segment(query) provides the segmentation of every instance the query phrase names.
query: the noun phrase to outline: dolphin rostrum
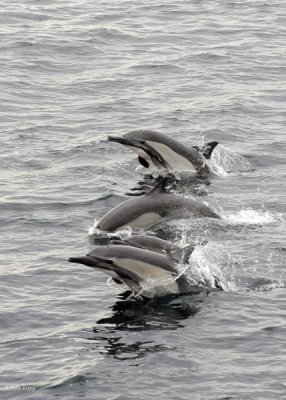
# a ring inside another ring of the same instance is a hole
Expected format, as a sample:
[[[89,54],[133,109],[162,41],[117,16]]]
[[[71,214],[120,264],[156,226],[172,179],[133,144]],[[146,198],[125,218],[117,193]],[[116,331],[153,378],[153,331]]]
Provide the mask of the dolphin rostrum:
[[[150,298],[156,296],[163,296],[173,294],[180,294],[197,293],[206,288],[199,285],[193,284],[191,285],[184,272],[180,272],[176,267],[175,261],[169,257],[152,251],[131,246],[119,245],[98,246],[86,256],[74,257],[69,258],[68,261],[74,263],[80,263],[98,270],[113,278],[117,283],[127,285],[137,296],[141,297]]]
[[[221,217],[217,214],[206,205],[192,199],[186,198],[166,191],[166,186],[170,178],[165,177],[161,179],[155,187],[151,191],[144,195],[124,201],[109,211],[97,224],[95,228],[107,232],[114,232],[119,230],[128,226],[132,228],[149,228],[167,220],[175,218],[202,217],[219,218]]]
[[[217,146],[218,142],[214,141],[208,143],[201,148],[198,146],[188,147],[172,138],[168,136],[158,132],[150,130],[136,130],[127,133],[120,137],[113,136],[109,136],[108,141],[117,142],[127,146],[137,153],[140,164],[152,171],[159,171],[163,170],[172,171],[196,171],[198,175],[210,175],[210,169],[206,162],[206,159],[210,159],[213,149]]]

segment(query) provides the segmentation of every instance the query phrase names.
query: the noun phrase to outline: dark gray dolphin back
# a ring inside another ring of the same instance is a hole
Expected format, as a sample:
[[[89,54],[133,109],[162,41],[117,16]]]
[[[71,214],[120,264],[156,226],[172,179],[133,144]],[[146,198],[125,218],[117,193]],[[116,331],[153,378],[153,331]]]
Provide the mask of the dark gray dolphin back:
[[[176,260],[181,261],[183,254],[183,249],[180,247],[170,242],[153,236],[145,235],[135,235],[126,239],[120,240],[116,240],[112,241],[112,244],[123,244],[141,248],[164,254],[167,254],[171,256]]]
[[[174,261],[165,255],[145,249],[135,247],[131,246],[121,245],[107,245],[105,246],[100,246],[95,249],[88,254],[88,256],[106,260],[121,259],[129,259],[146,263],[152,265],[156,266],[170,272],[177,274]]]
[[[178,246],[170,242],[153,236],[145,235],[135,235],[125,239],[119,239],[112,240],[111,244],[120,245],[127,245],[141,248],[167,255],[172,258],[177,262],[188,263],[189,258],[194,250],[195,246],[193,244],[187,245],[183,247]]]
[[[201,217],[220,218],[220,216],[212,210],[206,205],[189,198],[182,197],[168,192],[166,189],[170,181],[170,177],[163,177],[157,184],[150,192],[144,196],[150,199],[152,197],[154,202],[160,204],[161,208],[161,213],[160,215],[172,218],[178,218],[182,217],[182,211],[185,211],[189,213],[189,216]]]
[[[171,218],[186,218],[190,216],[199,217],[221,218],[216,213],[207,206],[194,200],[166,192],[166,188],[170,179],[167,177],[161,179],[155,187],[147,194],[136,198],[130,199],[120,204],[108,212],[98,223],[97,228],[103,231],[113,232],[125,226],[144,227],[148,228]],[[143,219],[146,218],[146,223]]]

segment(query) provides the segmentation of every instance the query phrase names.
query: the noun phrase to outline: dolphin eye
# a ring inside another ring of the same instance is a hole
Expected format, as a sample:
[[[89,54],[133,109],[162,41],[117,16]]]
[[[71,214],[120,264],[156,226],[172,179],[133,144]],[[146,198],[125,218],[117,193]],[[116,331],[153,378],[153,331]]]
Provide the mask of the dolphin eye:
[[[111,260],[106,260],[106,263],[109,264],[113,264],[113,261]]]
[[[145,144],[145,141],[140,141],[141,144]]]
[[[139,156],[138,155],[138,160],[140,164],[146,168],[150,167],[149,166],[149,163],[143,158]]]

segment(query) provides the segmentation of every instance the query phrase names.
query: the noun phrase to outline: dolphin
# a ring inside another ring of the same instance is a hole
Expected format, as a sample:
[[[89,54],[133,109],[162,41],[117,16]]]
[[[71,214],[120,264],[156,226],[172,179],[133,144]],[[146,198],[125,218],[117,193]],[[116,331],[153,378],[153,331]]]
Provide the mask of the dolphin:
[[[179,271],[176,267],[175,261],[169,257],[152,251],[131,246],[119,245],[109,245],[105,246],[99,246],[85,256],[73,257],[68,259],[69,262],[82,264],[98,270],[113,278],[116,283],[127,285],[137,297],[149,298],[174,294],[176,295],[181,294],[197,293],[206,288],[195,284],[191,285],[185,274]]]
[[[111,244],[118,245],[134,246],[135,247],[145,249],[159,253],[167,255],[175,260],[175,261],[184,263],[184,264],[188,262],[189,258],[195,247],[195,244],[188,245],[181,247],[170,242],[153,236],[145,235],[134,235],[125,239],[115,239],[111,241]],[[207,243],[204,241],[203,245]]]
[[[112,244],[124,245],[128,245],[145,249],[153,251],[162,254],[164,254],[173,259],[176,263],[186,264],[191,263],[190,258],[195,248],[195,244],[187,245],[183,247],[178,246],[170,242],[153,236],[145,235],[134,235],[126,239],[116,239],[111,241]],[[199,282],[197,283],[201,286],[207,286],[213,289],[224,290],[224,286],[221,280],[218,276],[213,275],[214,281],[212,285],[208,282],[202,276]],[[209,242],[203,241],[198,245],[204,246]]]
[[[127,133],[120,137],[114,136],[108,136],[107,140],[110,141],[120,143],[127,146],[133,150],[138,154],[138,160],[140,164],[152,171],[160,171],[164,170],[171,171],[192,171],[197,173],[198,175],[207,176],[211,174],[210,169],[206,162],[207,159],[210,159],[212,152],[219,142],[213,141],[208,143],[202,147],[196,146],[188,147],[172,138],[156,131],[148,130],[136,130]]]
[[[128,226],[132,228],[150,228],[164,221],[174,218],[202,217],[219,218],[221,217],[217,214],[206,205],[192,199],[182,197],[166,191],[166,186],[169,181],[168,176],[161,179],[151,191],[144,195],[124,201],[112,209],[104,216],[100,220],[95,227],[101,231],[110,232],[114,232],[119,230]]]

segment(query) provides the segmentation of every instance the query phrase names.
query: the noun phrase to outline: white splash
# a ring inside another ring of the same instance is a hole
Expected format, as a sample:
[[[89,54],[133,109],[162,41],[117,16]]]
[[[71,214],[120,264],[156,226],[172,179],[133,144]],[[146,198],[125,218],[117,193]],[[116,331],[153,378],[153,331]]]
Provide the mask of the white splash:
[[[257,225],[266,224],[270,224],[279,221],[283,220],[283,214],[279,213],[272,213],[268,211],[262,210],[247,209],[243,209],[235,213],[230,214],[224,216],[224,219],[231,223],[238,224]]]
[[[169,285],[175,282],[180,276],[185,275],[192,286],[205,288],[216,289],[220,286],[224,291],[237,291],[238,289],[234,282],[235,275],[234,270],[236,262],[229,254],[224,251],[220,245],[197,245],[194,251],[190,257],[189,264],[177,264],[178,276],[163,281],[163,282],[156,279],[147,278],[144,282],[141,283],[142,290],[138,295],[139,297],[142,292],[147,292],[151,295],[157,293],[161,290],[163,292],[165,286]]]
[[[228,149],[221,145],[218,145],[213,152],[210,160],[208,160],[208,164],[214,174],[222,176],[226,176],[230,174],[238,174],[241,172],[247,172],[250,168],[250,163],[245,160],[242,155],[232,150]]]
[[[93,236],[91,235],[95,235],[100,232],[98,228],[97,229],[98,220],[95,219],[94,222],[93,226],[89,227],[88,231],[88,235]]]
[[[234,267],[235,262],[228,253],[224,251],[220,245],[208,244],[204,246],[197,246],[191,256],[190,261],[191,266],[188,272],[189,276],[194,279],[199,283],[200,282],[206,286],[212,288],[217,288],[217,282],[223,290],[237,290],[233,280],[234,276],[233,265]]]
[[[94,225],[88,229],[88,235],[91,236],[100,237],[104,237],[109,238],[121,236],[119,237],[123,238],[130,237],[132,234],[132,229],[129,227],[125,227],[115,232],[104,232],[97,228],[98,220],[95,219],[94,221]]]

